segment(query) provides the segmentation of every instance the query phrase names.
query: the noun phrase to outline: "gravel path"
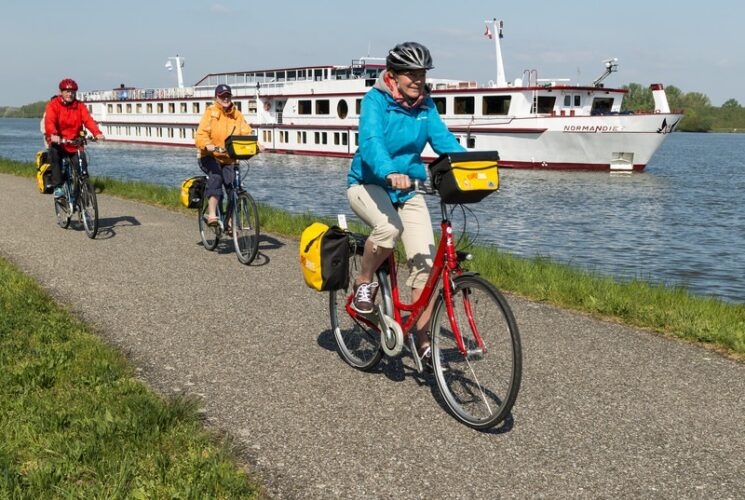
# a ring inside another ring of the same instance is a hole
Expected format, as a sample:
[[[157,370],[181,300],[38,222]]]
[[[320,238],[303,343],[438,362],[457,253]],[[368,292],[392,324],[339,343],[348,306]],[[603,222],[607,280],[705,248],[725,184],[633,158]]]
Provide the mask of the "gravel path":
[[[270,495],[279,498],[743,498],[745,490],[745,366],[696,346],[510,296],[522,335],[524,354],[523,382],[510,425],[498,433],[479,433],[458,423],[436,402],[434,379],[416,375],[410,357],[385,362],[379,372],[361,373],[349,367],[338,357],[328,323],[326,297],[304,287],[297,262],[297,242],[264,234],[257,262],[247,268],[239,264],[229,246],[210,254],[200,246],[195,217],[100,194],[101,232],[93,242],[76,226],[62,231],[55,224],[51,197],[39,195],[31,180],[0,174],[0,253],[31,276],[93,326],[108,341],[126,353],[149,386],[164,394],[192,394],[202,399],[208,421],[235,437],[245,451],[245,461],[261,475]]]

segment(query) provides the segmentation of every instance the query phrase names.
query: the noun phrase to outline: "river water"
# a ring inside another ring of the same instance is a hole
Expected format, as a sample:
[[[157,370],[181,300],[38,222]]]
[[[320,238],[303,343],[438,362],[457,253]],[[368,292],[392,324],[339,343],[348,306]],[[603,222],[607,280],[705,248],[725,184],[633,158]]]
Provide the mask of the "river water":
[[[469,235],[475,236],[478,224],[478,242],[489,243],[511,253],[523,256],[546,256],[565,263],[625,279],[640,278],[654,282],[684,286],[696,294],[715,296],[730,302],[745,303],[745,183],[743,161],[738,157],[745,149],[745,134],[704,134],[674,133],[668,138],[642,174],[534,171],[504,169],[500,171],[501,190],[469,208],[475,213],[467,218]],[[346,173],[350,160],[289,155],[261,154],[251,160],[245,185],[258,201],[295,213],[311,212],[319,215],[352,214],[345,197]],[[102,143],[89,146],[91,174],[122,179],[136,179],[177,187],[185,177],[199,174],[194,149]],[[0,119],[0,157],[32,162],[36,151],[42,147],[37,120]],[[439,209],[431,206],[435,221],[439,219]]]

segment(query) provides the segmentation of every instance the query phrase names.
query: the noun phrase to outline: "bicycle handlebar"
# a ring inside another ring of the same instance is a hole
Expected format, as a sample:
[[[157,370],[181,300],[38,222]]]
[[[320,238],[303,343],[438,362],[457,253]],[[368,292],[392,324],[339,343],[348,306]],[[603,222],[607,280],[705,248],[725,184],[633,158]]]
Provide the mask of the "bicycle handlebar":
[[[91,142],[96,142],[97,139],[93,136],[89,135],[90,136],[82,136],[71,139],[61,139],[59,144],[73,144],[77,146],[81,146],[85,144],[90,141]]]
[[[433,189],[429,186],[425,182],[418,179],[410,179],[410,184],[409,188],[399,190],[403,192],[408,192],[412,191],[418,194],[430,195],[435,193]],[[386,183],[389,187],[393,187],[390,179],[386,178]]]

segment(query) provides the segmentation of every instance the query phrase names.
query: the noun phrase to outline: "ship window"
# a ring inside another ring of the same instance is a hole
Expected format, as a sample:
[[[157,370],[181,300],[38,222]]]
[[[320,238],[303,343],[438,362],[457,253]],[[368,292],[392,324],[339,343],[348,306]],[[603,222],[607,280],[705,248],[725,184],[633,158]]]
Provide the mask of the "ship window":
[[[174,129],[172,128],[168,128],[167,130],[169,139],[174,137]]]
[[[152,113],[153,111],[153,107],[152,103],[147,103],[146,106],[146,112],[148,113]]]
[[[192,113],[198,114],[200,111],[200,104],[199,102],[195,102],[193,103],[192,104]]]
[[[339,132],[334,132],[334,145],[339,145],[340,143],[340,136]]]
[[[508,113],[511,101],[511,96],[485,96],[483,99],[483,115],[507,115]]]
[[[467,97],[454,97],[454,114],[474,114],[474,97],[471,96]]]
[[[316,103],[315,110],[317,115],[326,115],[330,114],[330,102],[326,98],[322,100],[317,100]]]
[[[341,132],[342,145],[347,146],[348,142],[348,134],[347,132],[343,132],[342,134]]]
[[[146,127],[145,131],[145,135],[148,137],[152,136],[152,128],[150,127]]]
[[[579,95],[574,95],[574,106],[576,107],[580,107],[581,105],[581,96]]]
[[[564,98],[564,106],[566,107],[570,107],[571,105],[571,96],[569,95],[565,95]]]
[[[256,114],[257,112],[257,101],[254,99],[249,99],[248,101],[248,105],[247,109],[248,113],[252,114]]]
[[[140,103],[139,102],[136,106],[136,113],[142,113],[142,104]]]
[[[116,112],[118,113],[122,113],[122,104],[117,104],[116,107]]]
[[[126,112],[128,113],[132,113],[132,104],[130,103],[129,102],[126,106]]]
[[[299,100],[298,103],[298,114],[301,115],[310,115],[312,112],[312,102],[309,100]]]
[[[356,99],[355,107],[356,113],[358,116],[361,114],[361,107],[362,99]]]
[[[442,97],[434,97],[433,100],[437,110],[440,115],[444,115],[447,113],[446,98]]]
[[[179,137],[182,138],[186,138],[186,129],[184,128],[179,128]]]
[[[327,132],[322,132],[321,134],[322,144],[326,144],[328,143]]]
[[[156,133],[157,137],[162,137],[163,135],[163,129],[160,127],[156,127]]]
[[[238,111],[242,111],[242,105],[241,101],[234,101],[234,103]]]
[[[180,103],[180,113],[187,113],[187,103]]]
[[[600,114],[605,114],[610,112],[612,107],[613,102],[613,98],[594,98],[592,103],[591,114],[595,115]]]
[[[355,146],[359,147],[359,133],[357,132],[355,132],[354,139]]]
[[[168,112],[172,114],[175,113],[175,103],[168,103]]]
[[[347,117],[348,113],[348,106],[346,100],[341,99],[338,103],[337,108],[337,114],[340,119],[344,119]]]
[[[469,149],[474,149],[476,146],[475,141],[475,137],[469,136],[467,138],[467,143],[466,147]]]
[[[157,103],[157,113],[163,113],[164,106],[163,103]]]
[[[536,100],[533,104],[533,108],[530,113],[547,114],[552,112],[555,106],[556,96],[538,96]],[[535,108],[537,102],[537,112]]]
[[[109,113],[113,113],[113,104],[108,104],[107,107],[107,112]]]
[[[319,132],[315,132],[314,135],[314,140],[315,144],[319,144],[320,142],[320,134]]]

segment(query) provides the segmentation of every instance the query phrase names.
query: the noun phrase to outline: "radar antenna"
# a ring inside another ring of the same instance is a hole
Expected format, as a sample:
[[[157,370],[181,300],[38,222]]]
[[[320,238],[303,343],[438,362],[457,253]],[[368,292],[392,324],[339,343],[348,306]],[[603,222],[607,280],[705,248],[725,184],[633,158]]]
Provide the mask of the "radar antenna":
[[[600,83],[612,73],[618,71],[617,58],[610,58],[602,61],[605,65],[605,69],[604,73],[597,78],[592,82],[592,86],[596,87],[600,86]]]

